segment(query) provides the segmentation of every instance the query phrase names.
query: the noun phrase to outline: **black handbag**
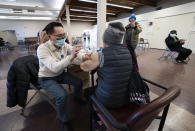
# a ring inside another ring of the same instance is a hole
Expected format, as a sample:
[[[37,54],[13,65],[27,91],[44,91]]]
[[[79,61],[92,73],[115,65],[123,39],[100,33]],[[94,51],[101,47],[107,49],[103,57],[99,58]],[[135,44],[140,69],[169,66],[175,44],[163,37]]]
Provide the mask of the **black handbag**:
[[[139,73],[140,72],[133,71],[135,72],[132,72],[130,77],[128,89],[129,89],[129,97],[130,103],[134,103],[138,105],[142,105],[146,104],[150,102],[149,92],[149,88],[147,84],[143,81]]]
[[[138,105],[142,105],[146,104],[150,102],[149,92],[149,88],[147,84],[145,83],[141,77],[141,75],[139,73],[139,69],[137,61],[136,55],[134,51],[131,47],[132,46],[127,46],[130,53],[132,57],[133,67],[133,68],[130,78],[128,87],[129,91],[129,97],[130,103],[134,103]]]

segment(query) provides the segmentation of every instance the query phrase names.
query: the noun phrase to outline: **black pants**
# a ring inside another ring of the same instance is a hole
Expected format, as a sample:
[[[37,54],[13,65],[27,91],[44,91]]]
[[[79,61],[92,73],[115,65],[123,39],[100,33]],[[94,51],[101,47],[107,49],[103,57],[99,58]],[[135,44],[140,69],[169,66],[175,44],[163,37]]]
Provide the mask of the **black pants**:
[[[136,67],[138,71],[139,69],[138,62],[137,61],[137,57],[135,51],[132,46],[128,45],[127,46],[129,51],[132,57],[132,60],[135,68]]]
[[[182,47],[180,47],[178,48],[173,49],[171,50],[179,53],[179,54],[177,58],[175,59],[178,60],[182,60],[182,61],[189,57],[189,56],[192,52],[192,50]]]

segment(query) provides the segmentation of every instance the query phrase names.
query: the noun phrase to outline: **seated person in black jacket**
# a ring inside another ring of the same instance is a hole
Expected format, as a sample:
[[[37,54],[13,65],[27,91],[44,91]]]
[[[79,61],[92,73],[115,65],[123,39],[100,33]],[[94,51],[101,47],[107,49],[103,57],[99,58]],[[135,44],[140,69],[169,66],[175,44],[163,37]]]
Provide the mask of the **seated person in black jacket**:
[[[177,63],[186,63],[185,59],[189,57],[189,56],[192,52],[192,50],[182,47],[183,44],[184,46],[185,42],[185,41],[181,39],[178,39],[177,35],[177,31],[176,30],[172,30],[169,35],[165,40],[167,47],[172,51],[178,52],[179,54],[177,58],[175,59]]]
[[[5,44],[4,40],[2,40],[4,39],[0,37],[0,47],[3,47]]]

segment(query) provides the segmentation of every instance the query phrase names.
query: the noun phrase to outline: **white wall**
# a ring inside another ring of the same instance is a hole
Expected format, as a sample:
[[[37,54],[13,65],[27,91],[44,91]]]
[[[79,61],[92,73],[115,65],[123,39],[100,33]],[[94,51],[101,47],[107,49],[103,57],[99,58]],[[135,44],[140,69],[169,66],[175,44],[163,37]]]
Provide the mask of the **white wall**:
[[[81,37],[85,29],[86,30],[91,30],[93,26],[92,27],[92,23],[84,22],[71,22],[71,36],[74,37],[79,37],[80,36]],[[64,28],[66,33],[67,31],[66,32],[67,27],[66,29],[67,25],[66,22],[63,22]]]
[[[168,34],[169,34],[170,30],[177,29],[179,38],[182,38],[187,40],[185,47],[186,46],[190,48],[195,52],[195,43],[194,39],[195,35],[194,36],[195,26],[195,2],[190,2],[192,3],[189,3],[177,6],[164,9],[143,14],[138,15],[137,17],[137,21],[141,24],[143,28],[143,32],[139,36],[142,37],[149,39],[150,45],[153,48],[157,48],[161,49],[165,48],[165,44],[164,41]],[[128,22],[128,17],[125,18],[116,20],[114,21],[119,21],[123,23],[125,26]],[[149,26],[149,21],[155,23],[151,26]]]
[[[50,21],[37,21],[17,20],[0,20],[0,31],[5,30],[14,30],[16,31],[16,35],[18,40],[23,40],[25,36],[26,37],[36,37],[38,32],[42,30]],[[73,22],[71,23],[72,37],[79,36],[81,36],[83,32],[83,30],[91,29],[92,28],[92,24],[87,22]],[[66,33],[66,24],[64,21],[63,23],[65,31]]]

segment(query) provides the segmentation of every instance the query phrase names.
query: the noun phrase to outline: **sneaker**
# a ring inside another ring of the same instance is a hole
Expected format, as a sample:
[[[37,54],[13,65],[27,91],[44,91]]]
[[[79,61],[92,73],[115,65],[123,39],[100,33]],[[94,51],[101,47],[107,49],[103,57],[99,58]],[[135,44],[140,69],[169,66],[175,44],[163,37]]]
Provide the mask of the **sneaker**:
[[[178,64],[182,64],[183,62],[181,60],[175,59],[175,62]]]
[[[189,63],[185,60],[182,60],[180,61],[184,64],[188,64]]]

